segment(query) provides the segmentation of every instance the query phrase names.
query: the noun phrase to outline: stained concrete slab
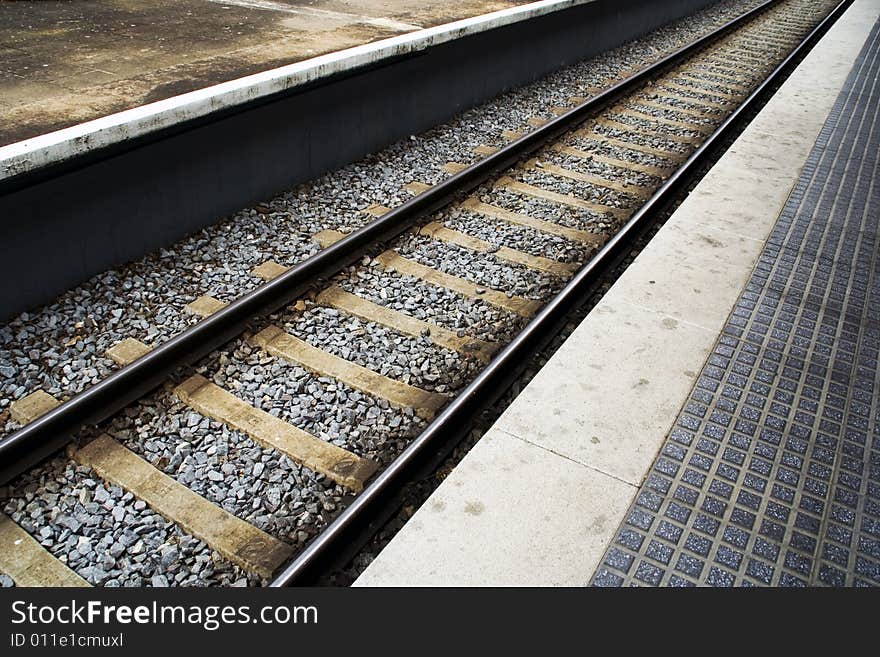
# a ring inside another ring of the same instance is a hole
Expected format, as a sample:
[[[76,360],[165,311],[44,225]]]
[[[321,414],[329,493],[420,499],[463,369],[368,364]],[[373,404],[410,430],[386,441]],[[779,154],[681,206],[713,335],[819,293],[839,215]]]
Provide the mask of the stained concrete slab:
[[[693,382],[717,336],[717,321],[726,319],[791,190],[880,9],[880,0],[856,0],[668,221],[655,238],[484,437],[357,580],[359,587],[412,583],[491,585],[574,582],[590,577],[604,555],[589,537],[583,538],[578,559],[558,560],[558,540],[569,546],[575,531],[567,522],[567,504],[580,509],[575,528],[601,521],[607,544],[612,540],[606,526],[613,513],[619,525],[626,511],[617,511],[621,499],[632,499],[632,486],[641,483],[688,396]],[[500,500],[492,507],[493,519],[475,531],[466,511],[452,505],[441,518],[430,510],[433,502],[461,501],[460,489],[495,496],[516,490],[525,478],[499,446],[522,449],[514,439],[568,461],[608,485],[586,493],[575,485],[562,492],[553,477],[528,479],[529,502],[513,493],[511,505]],[[548,499],[563,520],[551,525],[531,507],[544,507]],[[707,290],[696,315],[688,306],[694,301],[693,287]],[[731,273],[728,281],[710,271],[707,263],[721,264]],[[533,537],[527,555],[519,543],[523,535]],[[661,294],[647,291],[662,282],[667,289]],[[490,437],[507,436],[506,443]],[[504,567],[490,567],[497,559]]]
[[[761,242],[756,240],[701,227],[697,230],[692,227],[670,227],[658,241],[642,252],[640,259],[629,268],[617,298],[656,312],[662,312],[681,322],[689,323],[708,330],[714,335],[720,330],[727,316],[728,309],[734,303],[754,264]]]
[[[678,410],[715,338],[714,332],[676,319],[667,314],[615,298],[598,306],[576,330],[519,397],[496,422],[495,427],[510,434],[630,484],[638,485],[656,453],[654,443],[646,438],[662,431],[668,415]]]
[[[602,549],[616,529],[609,520],[622,514],[637,488],[493,428],[480,442],[480,453],[468,455],[432,498],[416,513],[406,528],[418,548],[413,553],[411,541],[393,542],[359,579],[357,585],[505,585],[528,586],[542,585],[577,586],[586,583],[580,567],[584,546]],[[485,551],[478,549],[483,543],[490,547]],[[553,535],[553,545],[545,539]],[[541,486],[538,497],[535,485]]]

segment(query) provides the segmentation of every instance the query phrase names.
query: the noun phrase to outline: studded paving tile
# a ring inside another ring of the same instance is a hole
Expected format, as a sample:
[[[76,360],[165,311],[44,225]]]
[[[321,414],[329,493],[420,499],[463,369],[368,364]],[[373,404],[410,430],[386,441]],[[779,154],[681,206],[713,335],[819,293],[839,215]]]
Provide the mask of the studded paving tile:
[[[652,586],[880,586],[880,410],[878,364],[880,345],[880,260],[878,256],[880,125],[880,22],[860,54],[744,290],[634,502],[591,582],[597,586],[643,585]]]

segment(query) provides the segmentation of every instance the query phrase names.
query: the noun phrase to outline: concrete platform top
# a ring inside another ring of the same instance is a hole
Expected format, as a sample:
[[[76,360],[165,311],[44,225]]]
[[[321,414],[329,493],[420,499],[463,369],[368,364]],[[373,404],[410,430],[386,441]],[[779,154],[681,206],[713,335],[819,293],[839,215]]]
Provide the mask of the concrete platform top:
[[[2,2],[0,13],[0,180],[67,158],[302,85],[315,80],[470,35],[588,2],[594,0],[468,0],[457,3],[407,0],[317,0],[150,0],[143,2],[81,0],[77,2]]]
[[[669,582],[685,573],[692,583],[709,583],[710,564],[693,576],[698,560],[687,532],[709,531],[695,526],[703,502],[716,493],[689,489],[699,485],[681,479],[688,470],[683,460],[665,492],[642,487],[663,466],[668,440],[683,410],[697,412],[690,396],[714,362],[719,337],[761,260],[782,212],[805,167],[880,11],[880,0],[855,0],[598,304],[487,433],[355,582],[359,586],[445,585],[587,585],[601,565],[616,583],[636,577],[639,584]],[[713,433],[680,445],[684,457],[699,460]],[[735,524],[745,515],[733,498],[723,508],[724,522]],[[673,517],[677,495],[693,496],[687,518]],[[788,447],[777,452],[780,472],[792,467]],[[730,546],[722,546],[711,558],[730,557]],[[791,512],[787,523],[790,531],[802,514]],[[737,450],[726,444],[717,448],[720,456]],[[716,521],[717,545],[727,538]],[[755,559],[738,558],[744,571]],[[677,533],[663,536],[666,526],[676,525]],[[869,532],[876,532],[880,523],[870,519]],[[703,476],[707,491],[716,479]],[[776,550],[779,560],[788,559],[785,550]],[[763,546],[752,538],[749,550]],[[746,584],[760,581],[748,574]],[[754,503],[755,494],[741,498]]]

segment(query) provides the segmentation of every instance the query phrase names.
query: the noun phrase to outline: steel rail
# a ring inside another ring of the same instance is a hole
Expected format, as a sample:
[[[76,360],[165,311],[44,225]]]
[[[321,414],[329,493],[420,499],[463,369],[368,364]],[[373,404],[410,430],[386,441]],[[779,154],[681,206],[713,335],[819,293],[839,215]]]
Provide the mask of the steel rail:
[[[431,213],[443,207],[587,119],[599,109],[756,16],[781,0],[768,0],[760,5],[575,107],[416,196],[249,293],[185,331],[154,348],[150,352],[0,441],[0,485],[5,483],[65,446],[82,427],[101,422],[158,386],[171,375],[220,347],[246,330],[251,323],[291,303],[317,284],[359,259],[372,248],[394,238]]]
[[[549,341],[573,309],[577,307],[607,271],[631,245],[634,237],[659,214],[669,201],[703,164],[714,148],[782,75],[793,61],[816,41],[854,0],[842,0],[795,48],[725,120],[579,272],[403,452],[364,489],[342,513],[270,583],[274,587],[301,585],[314,582],[321,570],[348,541],[370,523],[372,512],[393,496],[420,466],[427,454],[443,443],[467,430],[474,416],[500,397],[526,366],[528,359]]]

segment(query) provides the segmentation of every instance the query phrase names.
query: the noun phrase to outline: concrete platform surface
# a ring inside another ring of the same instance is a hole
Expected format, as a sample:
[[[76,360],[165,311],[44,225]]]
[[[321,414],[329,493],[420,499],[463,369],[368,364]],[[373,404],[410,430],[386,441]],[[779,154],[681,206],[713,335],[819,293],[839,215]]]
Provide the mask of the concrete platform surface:
[[[146,0],[135,2],[124,0],[41,0],[0,2],[0,146],[217,83],[373,41],[524,4],[529,0],[467,0],[452,3],[435,0]]]
[[[357,580],[356,585],[513,585],[588,584],[602,561],[632,503],[650,471],[755,266],[868,35],[880,13],[880,0],[856,0],[669,220],[654,239],[484,437]]]

